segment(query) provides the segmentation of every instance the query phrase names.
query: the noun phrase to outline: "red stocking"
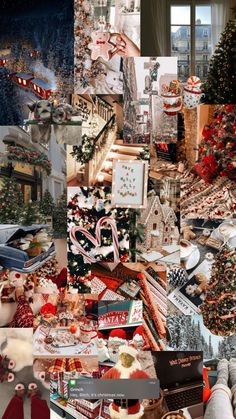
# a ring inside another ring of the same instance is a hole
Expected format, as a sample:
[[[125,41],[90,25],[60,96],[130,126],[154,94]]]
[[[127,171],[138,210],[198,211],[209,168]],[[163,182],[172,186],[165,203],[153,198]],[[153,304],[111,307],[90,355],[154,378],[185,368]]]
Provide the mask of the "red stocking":
[[[23,399],[20,397],[15,395],[11,400],[8,405],[6,409],[4,415],[3,413],[2,419],[24,419],[23,403]]]
[[[48,407],[46,400],[44,400],[40,399],[37,395],[35,395],[31,397],[31,419],[50,419],[50,410]]]

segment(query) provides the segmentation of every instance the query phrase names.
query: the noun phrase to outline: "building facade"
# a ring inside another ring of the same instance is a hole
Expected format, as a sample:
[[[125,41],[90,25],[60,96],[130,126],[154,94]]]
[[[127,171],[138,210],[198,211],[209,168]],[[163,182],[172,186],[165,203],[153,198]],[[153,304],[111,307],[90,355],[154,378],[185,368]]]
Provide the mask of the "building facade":
[[[31,200],[34,201],[40,201],[46,189],[50,192],[55,202],[59,200],[66,186],[66,182],[65,178],[66,174],[66,168],[65,164],[66,158],[66,150],[64,145],[58,145],[54,136],[54,134],[52,134],[49,145],[36,144],[31,142],[29,130],[25,128],[17,126],[4,126],[0,128],[0,151],[1,155],[0,164],[0,189],[3,177],[7,177],[14,176],[18,183],[20,184],[25,203]],[[48,175],[38,167],[24,162],[7,160],[8,146],[13,146],[22,147],[27,150],[45,154],[51,163],[51,173]]]

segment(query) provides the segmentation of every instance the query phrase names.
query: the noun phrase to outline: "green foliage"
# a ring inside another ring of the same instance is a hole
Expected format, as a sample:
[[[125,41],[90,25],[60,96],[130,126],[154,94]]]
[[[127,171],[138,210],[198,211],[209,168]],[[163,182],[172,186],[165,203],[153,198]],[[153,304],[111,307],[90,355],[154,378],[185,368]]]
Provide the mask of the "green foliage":
[[[236,31],[236,19],[235,19],[228,22],[221,36],[220,42],[219,42],[211,59],[208,73],[206,81],[203,86],[203,93],[206,95],[203,98],[203,102],[208,104],[219,103],[219,104],[236,103]]]
[[[45,216],[53,216],[54,204],[55,206],[54,201],[51,194],[48,190],[45,190],[42,200],[40,204],[40,213]]]
[[[12,176],[12,178],[4,177],[2,183],[0,190],[0,223],[5,224],[10,224],[19,223],[19,218],[22,211],[23,201],[23,195],[20,186]]]
[[[65,191],[56,205],[54,205],[53,216],[53,223],[54,237],[58,238],[62,238],[66,237],[67,227],[67,198],[66,193]]]

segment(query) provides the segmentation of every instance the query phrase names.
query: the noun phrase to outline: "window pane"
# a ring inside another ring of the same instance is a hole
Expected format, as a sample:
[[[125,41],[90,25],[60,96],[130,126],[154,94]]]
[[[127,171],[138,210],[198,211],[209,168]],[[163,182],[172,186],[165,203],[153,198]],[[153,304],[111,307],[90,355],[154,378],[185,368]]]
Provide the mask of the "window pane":
[[[206,24],[210,25],[211,23],[211,7],[210,5],[208,6],[196,6],[196,24],[198,25],[202,24]]]
[[[175,55],[179,56],[181,54],[189,54],[191,49],[190,32],[190,26],[171,26],[171,47],[172,55],[177,56]]]
[[[171,24],[174,25],[190,25],[190,6],[171,6]]]
[[[210,60],[212,52],[211,39],[211,26],[200,26],[196,25],[195,30],[195,42],[196,50],[195,48],[196,74],[197,76],[204,80],[207,74]]]
[[[178,76],[181,81],[185,81],[190,74],[191,49],[191,45],[190,26],[171,26],[171,56],[178,56]]]

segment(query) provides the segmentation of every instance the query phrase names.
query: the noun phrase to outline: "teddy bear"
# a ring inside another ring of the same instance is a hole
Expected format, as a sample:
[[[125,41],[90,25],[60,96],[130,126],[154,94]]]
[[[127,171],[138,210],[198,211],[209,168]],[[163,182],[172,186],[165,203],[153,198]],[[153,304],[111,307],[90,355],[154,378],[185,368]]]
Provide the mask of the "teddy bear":
[[[205,274],[199,272],[195,274],[195,278],[198,285],[197,289],[195,290],[195,294],[198,295],[199,295],[206,291],[207,283],[208,283],[208,279]]]
[[[190,225],[189,225],[186,224],[182,226],[181,230],[184,240],[192,240],[196,238],[196,234],[192,231],[194,227]]]
[[[103,32],[95,31],[91,33],[92,42],[88,44],[88,47],[91,51],[91,59],[96,61],[99,57],[104,59],[105,61],[109,61],[112,56],[111,52],[113,49],[115,45],[110,42],[111,34],[108,32]]]

